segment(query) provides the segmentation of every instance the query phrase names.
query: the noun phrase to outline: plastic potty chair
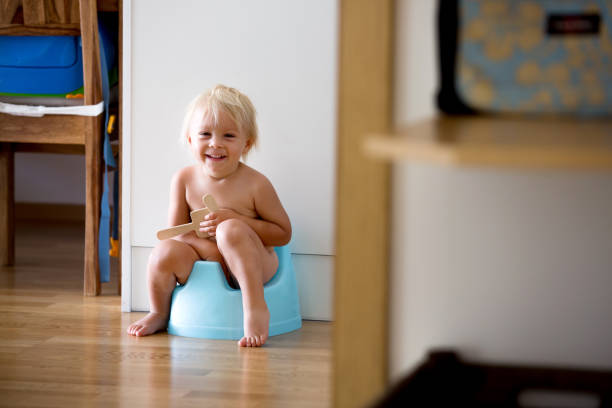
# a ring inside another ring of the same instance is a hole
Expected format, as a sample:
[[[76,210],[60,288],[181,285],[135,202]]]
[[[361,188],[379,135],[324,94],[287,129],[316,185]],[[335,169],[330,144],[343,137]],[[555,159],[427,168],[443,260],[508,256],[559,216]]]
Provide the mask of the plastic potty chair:
[[[167,330],[169,334],[197,338],[238,340],[243,337],[243,315],[241,290],[230,287],[218,262],[197,261],[186,283],[175,288],[172,295],[170,315]],[[269,337],[300,329],[302,324],[295,274],[288,246],[275,248],[279,261],[279,267],[275,275],[264,287],[264,295],[270,314]]]

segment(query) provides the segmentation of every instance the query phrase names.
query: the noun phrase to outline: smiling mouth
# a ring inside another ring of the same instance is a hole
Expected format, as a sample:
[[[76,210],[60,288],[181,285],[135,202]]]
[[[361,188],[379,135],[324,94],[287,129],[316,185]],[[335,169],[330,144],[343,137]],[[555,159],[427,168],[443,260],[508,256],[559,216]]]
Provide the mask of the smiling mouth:
[[[205,154],[206,158],[213,160],[221,160],[225,158],[227,156],[223,155],[219,155],[209,154]]]

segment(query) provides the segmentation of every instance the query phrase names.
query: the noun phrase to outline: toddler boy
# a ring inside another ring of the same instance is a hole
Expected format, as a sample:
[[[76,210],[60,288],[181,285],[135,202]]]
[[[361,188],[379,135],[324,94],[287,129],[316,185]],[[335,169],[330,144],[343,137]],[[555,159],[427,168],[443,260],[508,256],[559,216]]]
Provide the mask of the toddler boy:
[[[177,282],[184,285],[196,260],[219,261],[230,284],[238,284],[242,292],[244,320],[244,337],[237,342],[244,347],[260,347],[267,341],[270,315],[264,297],[263,287],[274,275],[278,267],[278,260],[273,247],[287,244],[292,236],[290,221],[270,181],[262,174],[240,161],[256,144],[258,134],[254,107],[247,96],[232,88],[218,85],[194,99],[189,106],[185,117],[181,136],[186,141],[196,160],[196,164],[181,169],[172,178],[168,219],[169,226],[190,223],[189,212],[202,207],[202,196],[210,193],[217,201],[219,209],[208,214],[199,229],[208,234],[208,238],[198,238],[194,231],[158,243],[150,255],[147,273],[150,313],[128,327],[128,334],[136,336],[145,336],[167,328],[171,296]]]

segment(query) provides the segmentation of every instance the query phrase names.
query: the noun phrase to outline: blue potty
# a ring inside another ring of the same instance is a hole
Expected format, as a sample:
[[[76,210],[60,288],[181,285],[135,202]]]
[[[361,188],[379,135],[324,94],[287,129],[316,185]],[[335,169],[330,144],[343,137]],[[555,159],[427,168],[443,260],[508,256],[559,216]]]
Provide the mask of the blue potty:
[[[218,262],[197,261],[186,283],[175,288],[172,295],[170,316],[167,330],[169,334],[181,336],[214,339],[228,339],[237,340],[243,337],[242,291],[230,287]],[[270,314],[269,336],[278,335],[299,329],[302,324],[295,274],[288,246],[275,248],[279,261],[279,267],[275,275],[264,287],[264,295]]]

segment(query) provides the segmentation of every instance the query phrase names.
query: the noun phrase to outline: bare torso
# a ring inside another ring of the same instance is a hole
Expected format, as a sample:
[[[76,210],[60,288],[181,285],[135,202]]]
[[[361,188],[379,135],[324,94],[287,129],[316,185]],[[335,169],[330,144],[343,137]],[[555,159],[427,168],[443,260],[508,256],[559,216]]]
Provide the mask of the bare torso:
[[[169,212],[169,225],[176,225],[189,222],[189,212],[204,207],[202,197],[207,194],[211,194],[215,199],[220,209],[229,209],[243,216],[255,219],[262,219],[256,210],[255,199],[255,192],[262,179],[268,181],[262,174],[240,162],[238,169],[228,177],[221,179],[215,179],[205,174],[199,165],[188,166],[179,171],[179,188],[184,196],[183,202],[176,206],[176,211]],[[199,239],[191,232],[192,238],[187,241],[203,260],[215,260],[220,262],[228,277],[228,270],[225,259],[219,259],[219,254],[215,244],[213,248],[208,242],[215,242],[215,238]],[[277,258],[272,246],[262,245],[268,254],[270,271],[266,277],[266,281],[273,276],[277,263]]]
[[[202,197],[206,194],[211,194],[216,199],[217,203],[220,208],[228,208],[242,215],[252,218],[258,218],[253,193],[253,189],[258,177],[263,177],[260,173],[245,165],[241,164],[238,170],[229,177],[219,180],[212,179],[204,174],[199,166],[195,165],[183,169],[185,192],[185,199],[190,211],[204,207]]]

